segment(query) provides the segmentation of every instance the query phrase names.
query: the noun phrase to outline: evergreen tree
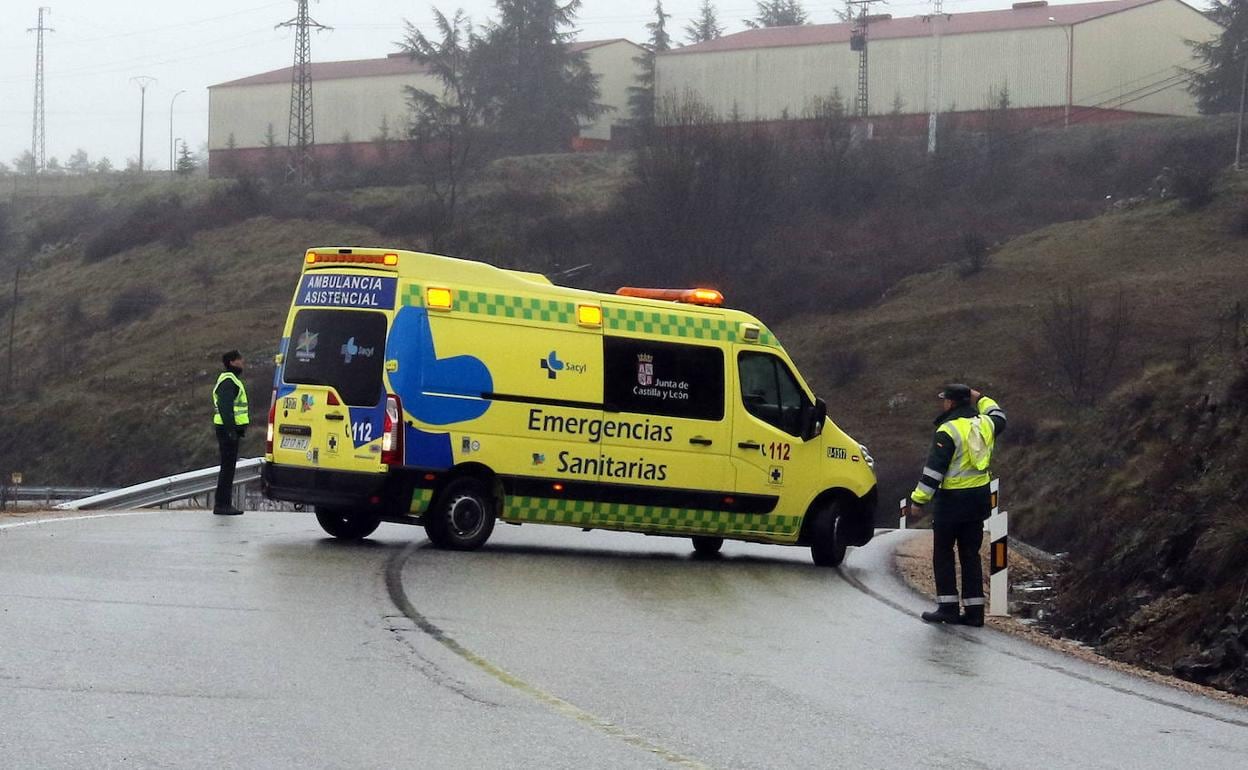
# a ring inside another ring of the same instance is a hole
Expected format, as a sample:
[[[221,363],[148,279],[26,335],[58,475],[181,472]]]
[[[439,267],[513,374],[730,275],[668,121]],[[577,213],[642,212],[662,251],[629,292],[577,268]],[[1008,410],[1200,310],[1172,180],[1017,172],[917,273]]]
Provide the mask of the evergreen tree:
[[[1248,0],[1213,0],[1213,8],[1206,14],[1223,27],[1222,33],[1212,41],[1190,43],[1196,56],[1205,64],[1201,67],[1187,72],[1191,77],[1187,89],[1196,97],[1199,110],[1205,114],[1237,111],[1239,107],[1245,61],[1248,56]]]
[[[686,39],[691,44],[709,41],[721,37],[725,28],[719,23],[717,11],[711,0],[703,0],[699,10],[699,16],[692,20],[685,28]]]
[[[178,175],[183,177],[187,177],[193,174],[196,170],[198,166],[189,149],[189,145],[185,142],[182,142],[178,155],[175,168]]]
[[[91,166],[87,152],[80,148],[72,154],[66,164],[67,170],[75,175],[84,175],[90,170]]]
[[[759,0],[756,4],[757,14],[755,18],[746,20],[745,24],[752,29],[775,27],[804,25],[808,23],[808,15],[804,8],[799,0]]]
[[[94,165],[96,172],[102,175],[106,175],[111,173],[115,170],[110,158],[104,157]]]
[[[652,125],[654,121],[655,103],[654,85],[655,81],[656,54],[671,50],[671,39],[666,30],[666,23],[671,15],[664,12],[661,0],[656,0],[655,11],[655,20],[645,25],[651,35],[644,54],[634,59],[641,69],[636,79],[637,85],[629,89],[629,103],[633,124],[644,127]]]
[[[487,27],[473,57],[480,66],[480,83],[490,99],[486,118],[498,131],[500,140],[513,152],[546,152],[566,150],[584,122],[592,121],[606,109],[599,103],[598,77],[590,70],[584,54],[569,49],[574,19],[582,0],[494,0],[500,18]]]
[[[414,157],[419,171],[419,179],[432,199],[436,218],[431,224],[433,247],[439,249],[446,235],[455,230],[458,205],[469,181],[469,174],[482,157],[482,124],[486,119],[490,96],[484,85],[482,69],[482,38],[473,33],[470,22],[460,9],[451,18],[434,8],[434,16],[440,37],[431,39],[408,22],[403,48],[415,60],[425,66],[440,83],[440,92],[406,87],[411,115],[410,137],[415,145]],[[389,136],[389,123],[382,122],[382,136]]]
[[[37,170],[37,162],[35,157],[29,150],[25,150],[13,160],[14,168],[17,173],[25,175],[34,175]]]

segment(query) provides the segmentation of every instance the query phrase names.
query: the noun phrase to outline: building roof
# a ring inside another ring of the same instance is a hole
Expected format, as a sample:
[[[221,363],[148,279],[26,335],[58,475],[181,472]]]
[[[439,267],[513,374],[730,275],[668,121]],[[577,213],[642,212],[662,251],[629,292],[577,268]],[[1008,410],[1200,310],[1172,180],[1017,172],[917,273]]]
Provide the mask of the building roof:
[[[1049,27],[1054,25],[1069,26],[1156,2],[1161,0],[1111,0],[1104,2],[1051,5],[1039,3],[1018,3],[1016,7],[1000,10],[947,14],[940,34],[952,35]],[[850,22],[831,24],[821,24],[753,29],[665,52],[662,56],[781,47],[848,43],[855,24]],[[929,37],[933,34],[929,16],[915,16],[898,19],[875,19],[870,22],[868,36],[870,40]]]
[[[418,63],[405,53],[391,53],[386,58],[353,60],[330,62],[315,62],[311,65],[313,81],[421,74],[427,71],[426,67]],[[214,85],[208,88],[216,88],[287,83],[291,83],[294,66],[266,72]],[[574,41],[567,46],[573,52],[582,52],[618,42],[630,42],[623,38],[605,39],[606,40]]]

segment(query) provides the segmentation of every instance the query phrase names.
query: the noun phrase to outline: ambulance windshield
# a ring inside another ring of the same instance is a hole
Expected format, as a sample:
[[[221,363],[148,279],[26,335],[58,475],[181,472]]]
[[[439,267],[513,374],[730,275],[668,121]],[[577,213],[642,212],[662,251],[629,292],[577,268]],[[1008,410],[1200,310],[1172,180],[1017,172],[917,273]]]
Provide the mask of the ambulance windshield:
[[[354,406],[372,406],[379,403],[383,387],[382,374],[387,326],[386,316],[377,312],[349,310],[303,309],[296,315],[284,364],[284,381],[288,384],[319,385],[333,387],[346,404]]]

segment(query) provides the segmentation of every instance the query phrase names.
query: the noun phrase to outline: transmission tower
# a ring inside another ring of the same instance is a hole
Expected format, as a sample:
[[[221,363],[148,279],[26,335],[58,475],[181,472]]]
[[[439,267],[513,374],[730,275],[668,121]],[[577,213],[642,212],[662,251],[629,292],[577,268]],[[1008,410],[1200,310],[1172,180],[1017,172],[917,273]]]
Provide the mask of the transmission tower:
[[[856,101],[857,115],[862,118],[866,118],[869,114],[869,94],[868,39],[869,5],[876,0],[846,0],[849,6],[857,6],[859,10],[851,36],[851,50],[859,53],[858,79]]]
[[[929,79],[928,88],[929,117],[928,126],[928,154],[936,153],[937,147],[938,118],[943,98],[942,77],[942,40],[941,35],[943,23],[950,18],[943,13],[943,0],[932,0],[932,13],[926,17],[926,21],[932,25],[932,41],[928,74]]]
[[[33,171],[37,173],[44,170],[46,161],[45,83],[44,68],[44,33],[55,31],[45,26],[45,13],[50,15],[50,8],[41,6],[38,10],[38,22],[36,27],[26,30],[37,34],[34,109],[31,152],[34,166]]]
[[[281,24],[276,28],[291,27],[296,28],[296,37],[288,129],[288,151],[287,180],[293,180],[300,184],[304,184],[311,180],[313,168],[312,148],[315,142],[314,131],[310,40],[310,31],[331,29],[310,19],[307,0],[296,0],[298,8],[296,17]]]

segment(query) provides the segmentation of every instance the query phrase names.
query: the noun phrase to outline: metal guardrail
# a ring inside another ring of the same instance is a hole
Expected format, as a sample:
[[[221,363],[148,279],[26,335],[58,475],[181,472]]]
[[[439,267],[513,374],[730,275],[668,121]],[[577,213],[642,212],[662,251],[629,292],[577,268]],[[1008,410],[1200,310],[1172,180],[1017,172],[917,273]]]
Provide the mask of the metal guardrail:
[[[50,504],[54,501],[73,500],[110,491],[112,487],[70,487],[6,485],[0,487],[0,506],[9,502],[44,502]]]
[[[124,488],[93,495],[57,505],[56,510],[123,510],[161,505],[207,493],[215,490],[219,466],[182,473]],[[238,460],[234,482],[235,487],[253,483],[260,478],[262,457]]]

